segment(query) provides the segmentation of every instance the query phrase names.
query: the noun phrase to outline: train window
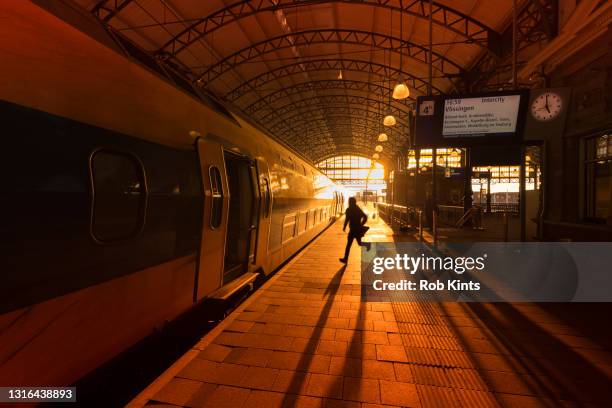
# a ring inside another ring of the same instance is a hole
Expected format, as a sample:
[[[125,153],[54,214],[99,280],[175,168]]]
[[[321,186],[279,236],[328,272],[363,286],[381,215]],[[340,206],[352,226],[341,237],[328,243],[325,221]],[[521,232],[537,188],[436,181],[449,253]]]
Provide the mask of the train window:
[[[271,197],[270,190],[269,182],[267,178],[263,178],[262,181],[263,213],[264,218],[267,218],[270,214]]]
[[[311,209],[308,212],[307,224],[308,226],[307,228],[309,229],[313,227],[315,223],[315,210]]]
[[[283,227],[281,236],[283,244],[291,239],[296,236],[297,228],[297,214],[289,214],[284,216],[283,223]]]
[[[281,157],[281,162],[283,167],[287,170],[292,170],[293,168],[293,162],[292,164],[289,160],[283,159]]]
[[[147,191],[143,166],[137,158],[131,154],[114,151],[100,150],[92,155],[90,165],[92,185],[92,204],[91,233],[94,238],[101,242],[110,242],[128,239],[137,235],[143,228],[146,209],[146,199]]]
[[[210,227],[214,229],[220,227],[222,222],[223,195],[223,191],[221,174],[219,168],[215,166],[210,166],[209,173],[212,199],[211,200]]]
[[[298,226],[299,232],[298,230],[298,235],[301,234],[307,230],[308,226],[308,211],[300,211],[299,216],[298,222]]]

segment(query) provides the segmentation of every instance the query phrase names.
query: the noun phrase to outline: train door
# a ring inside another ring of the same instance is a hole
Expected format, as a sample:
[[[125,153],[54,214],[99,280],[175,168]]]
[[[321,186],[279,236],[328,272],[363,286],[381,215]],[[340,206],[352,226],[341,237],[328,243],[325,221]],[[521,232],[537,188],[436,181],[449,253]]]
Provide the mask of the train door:
[[[230,195],[224,264],[223,283],[226,284],[248,272],[249,266],[255,260],[259,205],[259,192],[257,186],[257,171],[255,161],[243,156],[225,151],[225,161]]]
[[[265,262],[268,258],[268,247],[271,224],[271,214],[273,202],[271,190],[269,170],[267,162],[260,158],[257,163],[258,169],[260,196],[259,222],[256,255],[256,259],[260,265],[265,264]],[[268,268],[264,272],[270,272]]]
[[[223,283],[225,246],[230,196],[230,190],[226,173],[223,149],[221,145],[213,141],[199,138],[196,143],[200,166],[204,195],[204,201],[201,244],[195,281],[194,301],[199,300],[221,287]]]

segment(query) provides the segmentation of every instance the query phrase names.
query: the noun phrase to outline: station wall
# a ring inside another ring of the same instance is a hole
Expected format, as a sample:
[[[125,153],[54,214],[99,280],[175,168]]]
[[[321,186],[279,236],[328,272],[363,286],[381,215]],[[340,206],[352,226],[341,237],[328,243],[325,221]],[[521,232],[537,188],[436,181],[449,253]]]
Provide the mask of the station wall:
[[[544,235],[547,240],[568,239],[579,241],[612,241],[612,186],[612,178],[610,157],[604,160],[608,175],[600,174],[597,182],[588,167],[590,150],[596,138],[612,134],[612,31],[608,30],[606,34],[587,46],[567,60],[552,73],[550,80],[551,87],[572,87],[571,104],[563,137],[546,140],[547,160],[545,191]],[[594,197],[593,185],[596,181],[598,185],[598,211],[595,215],[592,209]],[[605,200],[607,182],[609,199]]]

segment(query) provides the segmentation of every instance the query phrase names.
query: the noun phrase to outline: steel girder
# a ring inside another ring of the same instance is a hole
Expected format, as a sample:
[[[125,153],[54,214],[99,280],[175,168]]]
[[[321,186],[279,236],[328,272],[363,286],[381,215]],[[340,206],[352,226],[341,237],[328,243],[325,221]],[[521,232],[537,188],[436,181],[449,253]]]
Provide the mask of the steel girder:
[[[334,150],[326,149],[322,149],[312,153],[308,156],[315,164],[329,158],[337,156],[348,155],[352,155],[363,156],[372,159],[372,153],[354,149],[349,146],[342,145],[344,146],[340,146]],[[383,164],[387,168],[389,164],[393,162],[393,158],[387,155],[382,154],[376,161]]]
[[[384,154],[380,155],[380,159],[372,159],[372,154],[368,153],[367,155],[362,152],[355,152],[354,149],[348,149],[343,146],[337,150],[333,152],[329,152],[321,156],[321,154],[315,162],[318,163],[330,158],[337,156],[347,155],[364,157],[369,159],[383,164],[386,171],[389,164],[392,163],[393,157]]]
[[[296,134],[283,140],[297,143],[306,139],[313,139],[320,140],[331,136],[335,140],[344,137],[351,137],[355,140],[358,140],[368,144],[372,149],[375,144],[380,144],[386,146],[393,151],[406,145],[407,139],[401,140],[396,138],[385,142],[378,142],[376,137],[377,133],[369,132],[370,129],[359,128],[357,129],[350,126],[337,128],[332,132],[324,128],[310,128],[302,133]]]
[[[348,117],[350,118],[338,117],[337,120],[316,121],[292,127],[290,131],[279,132],[277,136],[282,139],[288,139],[292,134],[305,134],[309,132],[316,132],[335,129],[344,129],[349,128],[359,134],[369,134],[375,136],[382,132],[388,134],[390,140],[398,140],[405,139],[406,135],[394,127],[382,129],[382,125],[365,120],[359,121],[360,118]]]
[[[369,151],[373,152],[374,145],[379,143],[367,138],[356,136],[349,131],[338,133],[334,138],[334,144],[338,144],[343,141],[350,140],[353,142],[368,146]],[[318,144],[325,145],[329,144],[319,136],[326,136],[326,132],[310,132],[305,134],[301,137],[296,139],[289,139],[297,144],[316,145]],[[395,146],[386,145],[388,151],[391,150],[395,150]]]
[[[333,141],[334,135],[333,120],[343,118],[342,113],[346,114],[351,111],[340,108],[332,110],[331,114],[324,115],[316,111],[305,112],[303,116],[309,121],[300,127],[295,127],[287,125],[286,123],[278,124],[277,129],[277,134],[283,131],[282,140],[287,141],[288,143],[303,139],[304,135],[308,134],[312,131],[316,131],[323,138]],[[361,132],[365,129],[370,128],[371,135],[376,135],[381,131],[388,132],[392,142],[390,144],[401,146],[405,144],[409,141],[409,128],[399,124],[393,127],[393,134],[387,131],[392,128],[385,127],[381,128],[372,126],[370,121],[370,125],[361,125],[354,123],[353,133],[367,138],[367,134],[359,133],[355,133],[355,131]],[[361,110],[363,116],[372,115],[372,112]],[[378,122],[382,122],[382,117],[380,117]],[[372,136],[372,142],[377,141]],[[328,121],[332,120],[331,125]],[[315,125],[310,127],[311,123]]]
[[[286,115],[303,112],[303,109],[312,110],[322,109],[326,111],[332,108],[348,106],[353,106],[364,107],[373,112],[380,112],[381,118],[389,114],[393,115],[400,124],[408,125],[406,118],[411,114],[409,109],[404,110],[394,105],[384,105],[383,109],[379,110],[377,101],[368,97],[352,95],[319,95],[308,98],[303,98],[295,102],[290,102],[284,105],[271,108],[257,112],[251,116],[265,127],[273,126],[276,123],[276,119],[284,119]],[[296,118],[296,122],[300,122],[299,118]]]
[[[409,138],[408,130],[404,126],[384,127],[379,125],[380,122],[373,122],[361,117],[355,117],[333,116],[322,119],[314,119],[306,123],[288,128],[277,133],[278,137],[285,141],[290,142],[301,139],[306,135],[316,134],[333,139],[334,134],[350,131],[353,135],[364,139],[369,138],[372,143],[377,142],[377,135],[382,132],[388,133],[389,139],[388,144],[394,148],[405,145]]]
[[[354,106],[345,106],[319,106],[313,109],[303,111],[297,110],[291,117],[283,116],[276,118],[272,124],[268,123],[265,127],[273,134],[278,134],[282,132],[287,135],[296,134],[296,129],[295,124],[301,122],[305,124],[317,121],[328,126],[331,136],[333,133],[333,127],[328,122],[335,117],[348,116],[352,116],[358,113],[366,117],[372,122],[377,121],[381,124],[384,116],[374,111]],[[407,121],[395,114],[398,123],[395,126],[399,133],[409,135],[409,129]]]
[[[533,0],[527,4],[522,11],[517,23],[518,37],[518,43],[517,47],[519,51],[535,43],[545,40],[549,40],[557,35],[557,26],[558,4],[558,0]]]
[[[100,20],[107,23],[114,17],[123,9],[128,5],[134,1],[132,0],[101,0],[92,8],[91,13],[93,14]]]
[[[164,44],[157,53],[174,57],[183,50],[198,40],[220,28],[235,22],[240,19],[262,12],[271,12],[282,9],[321,4],[332,2],[328,0],[241,0],[221,9],[216,10],[205,17],[195,21]],[[498,34],[481,22],[442,4],[434,2],[431,17],[434,24],[443,27],[464,38],[466,42],[476,44],[495,53]],[[399,0],[395,1],[385,0],[334,0],[338,2],[384,8],[423,19],[429,19],[429,0]]]
[[[334,136],[334,146],[337,147],[338,145],[347,144],[354,146],[359,146],[364,148],[364,150],[370,154],[374,153],[373,147],[378,143],[354,136],[350,133],[342,133]],[[330,144],[320,140],[318,134],[309,134],[298,140],[292,141],[293,145],[306,149],[318,146],[329,146]],[[391,156],[400,151],[404,145],[392,146],[384,145],[384,153]]]
[[[269,117],[274,116],[278,118],[283,118],[286,114],[291,114],[305,108],[318,108],[327,109],[331,107],[352,105],[363,106],[377,110],[380,105],[380,101],[366,97],[342,94],[337,95],[321,95],[313,97],[305,98],[295,102],[291,102],[283,106],[277,107],[266,114],[262,116],[254,116],[259,122],[266,125]],[[386,105],[383,112],[385,114],[392,114],[401,120],[403,114],[407,116],[410,109],[406,106],[405,110],[392,105]]]
[[[526,2],[517,17],[517,48],[519,52],[530,46],[540,42],[552,40],[556,36],[558,0],[533,0]],[[492,81],[495,76],[503,76],[511,71],[512,39],[512,26],[510,25],[501,35],[502,40],[500,46],[500,57],[489,54],[484,54],[465,75],[469,91],[480,91],[492,88],[509,88],[514,86],[505,79],[505,85],[502,81]],[[490,83],[495,82],[495,86]]]
[[[403,125],[401,124],[391,127],[383,126],[382,121],[384,115],[364,109],[356,108],[348,108],[348,116],[346,110],[342,108],[338,109],[333,109],[324,116],[318,118],[313,116],[311,121],[296,122],[293,129],[301,129],[301,125],[305,123],[306,128],[311,125],[320,126],[327,124],[336,125],[342,125],[351,124],[364,127],[369,127],[380,130],[376,133],[384,132],[390,135],[397,135],[402,134]],[[322,118],[329,119],[323,122]]]
[[[325,120],[337,117],[350,117],[361,116],[366,120],[372,122],[381,123],[385,115],[368,109],[357,106],[348,106],[337,106],[325,107],[325,109],[313,109],[306,111],[298,112],[294,115],[289,117],[285,117],[271,125],[268,126],[268,130],[273,134],[276,132],[288,127],[287,123],[295,124],[300,118],[304,122],[309,122],[317,120]],[[397,122],[396,127],[399,129],[408,129],[408,124],[402,117],[396,118]]]
[[[373,150],[371,145],[362,143],[351,139],[343,139],[339,143],[332,145],[324,143],[304,143],[295,146],[297,148],[305,152],[306,156],[316,163],[321,161],[323,157],[329,157],[344,154],[356,154],[371,158]],[[388,152],[384,150],[380,154],[381,158],[391,159],[393,156],[392,152]]]
[[[286,118],[279,121],[272,127],[267,129],[273,134],[277,134],[283,131],[287,136],[287,138],[291,138],[291,135],[296,135],[297,128],[293,126],[299,118],[303,119],[303,123],[308,123],[317,121],[320,123],[327,124],[327,121],[331,120],[335,117],[339,117],[343,115],[350,115],[359,112],[365,116],[376,117],[376,113],[363,109],[359,109],[344,107],[328,107],[325,111],[317,110],[312,110],[299,113],[289,118]],[[395,127],[400,134],[405,134],[407,139],[409,136],[409,127],[402,121],[398,121]],[[331,126],[327,125],[330,131],[331,135],[334,129]],[[381,124],[383,117],[379,116],[378,118]]]
[[[287,143],[292,143],[293,146],[298,146],[307,147],[313,143],[313,140],[322,145],[336,145],[343,139],[351,139],[352,143],[359,143],[362,145],[367,146],[370,153],[374,152],[373,148],[378,144],[382,144],[387,152],[388,153],[395,153],[401,150],[407,146],[407,143],[386,144],[388,142],[381,143],[372,138],[366,138],[355,134],[349,129],[333,134],[335,135],[331,136],[324,131],[311,132],[305,133],[299,137],[295,137],[287,140]],[[333,138],[333,143],[330,143],[325,140],[329,137]]]
[[[405,79],[408,86],[416,90],[425,94],[427,90],[427,83],[425,80],[418,78],[407,72],[389,66],[368,61],[364,61],[351,59],[314,59],[290,64],[268,71],[248,80],[224,95],[223,99],[234,102],[250,92],[270,82],[283,78],[303,73],[329,71],[358,72],[376,75],[386,79],[393,77]],[[432,87],[434,93],[444,93],[438,88]]]
[[[315,120],[311,122],[279,132],[278,137],[286,141],[298,139],[304,135],[313,133],[324,135],[331,137],[338,133],[349,131],[356,136],[370,139],[376,143],[378,134],[382,132],[388,134],[389,140],[388,144],[397,145],[403,145],[409,140],[409,133],[405,127],[395,129],[395,127],[384,129],[371,122],[365,125],[351,122],[340,122],[327,118],[327,121],[319,120]]]
[[[313,139],[317,139],[315,144],[319,145],[334,148],[341,143],[341,139],[346,139],[350,138],[350,144],[357,146],[363,147],[363,152],[370,155],[374,153],[374,146],[376,146],[377,142],[368,141],[360,138],[355,138],[348,134],[344,133],[335,137],[337,138],[331,143],[321,139],[320,135],[306,135],[302,138],[297,140],[291,140],[292,146],[300,151],[304,150],[308,150],[315,146]],[[397,146],[386,146],[384,152],[387,154],[392,155],[407,149],[407,145],[399,145]]]
[[[260,99],[244,108],[243,111],[249,115],[253,115],[257,111],[267,108],[271,108],[274,103],[287,98],[309,92],[313,92],[317,93],[321,91],[332,90],[338,90],[364,92],[369,95],[374,94],[380,97],[384,104],[390,98],[394,104],[408,106],[414,110],[414,97],[403,101],[394,100],[391,97],[393,90],[388,87],[365,81],[359,81],[334,79],[332,80],[323,80],[302,82],[289,87],[283,88],[264,96]]]
[[[337,43],[362,45],[390,51],[397,52],[401,49],[405,56],[426,64],[428,60],[428,47],[388,35],[359,30],[319,29],[288,33],[252,44],[225,57],[211,66],[198,76],[197,82],[201,86],[205,86],[225,73],[234,69],[244,63],[277,50],[315,44],[330,44]],[[432,65],[437,72],[454,76],[460,76],[464,68],[440,53],[432,52]]]
[[[356,148],[350,145],[342,145],[332,149],[325,147],[318,148],[309,152],[307,157],[315,163],[321,162],[321,161],[331,157],[345,155],[355,155],[367,157],[371,159],[372,154],[364,147]],[[387,167],[389,163],[393,163],[393,157],[385,154],[381,154],[379,159],[375,161],[380,162]]]

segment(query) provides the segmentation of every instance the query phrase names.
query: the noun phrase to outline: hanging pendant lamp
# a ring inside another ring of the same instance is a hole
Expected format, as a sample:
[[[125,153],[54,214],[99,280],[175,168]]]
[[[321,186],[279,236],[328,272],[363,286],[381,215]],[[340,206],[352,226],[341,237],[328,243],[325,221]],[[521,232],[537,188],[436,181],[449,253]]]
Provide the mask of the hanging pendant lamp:
[[[372,156],[373,159],[378,160],[380,156],[379,155],[378,153],[374,153]]]
[[[406,99],[410,94],[409,88],[407,86],[404,81],[400,81],[395,85],[392,96],[394,99],[401,100]],[[402,72],[403,64],[403,49],[402,51],[403,43],[403,15],[400,14],[400,68],[400,72]]]
[[[380,142],[384,142],[388,140],[388,137],[386,133],[380,133],[378,136],[378,141]]]
[[[379,153],[383,151],[383,147],[382,145],[378,145],[375,147],[375,151]]]
[[[383,120],[383,125],[388,126],[393,126],[396,124],[396,120],[392,114],[388,114],[390,115],[385,116]],[[389,35],[392,36],[393,30],[393,10],[390,10],[390,30]],[[392,107],[392,97],[389,91],[388,106],[390,110]],[[388,55],[388,66],[391,66],[391,50],[389,50]],[[388,78],[389,90],[391,87],[391,77]]]
[[[393,126],[396,124],[396,120],[393,115],[388,115],[384,117],[383,124],[386,126]]]
[[[409,89],[406,84],[402,81],[402,82],[397,83],[394,88],[392,96],[394,99],[401,100],[406,99],[410,94]]]

